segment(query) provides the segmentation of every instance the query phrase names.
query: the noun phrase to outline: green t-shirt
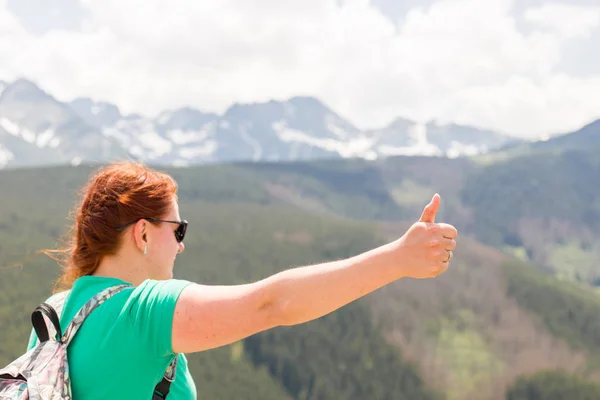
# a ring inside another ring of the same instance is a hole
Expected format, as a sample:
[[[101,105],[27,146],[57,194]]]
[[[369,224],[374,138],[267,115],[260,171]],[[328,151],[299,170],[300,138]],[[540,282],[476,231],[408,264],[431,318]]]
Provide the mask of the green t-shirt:
[[[172,324],[175,305],[182,290],[192,282],[172,279],[164,281],[147,280],[136,287],[127,288],[112,297],[96,308],[84,322],[68,348],[69,367],[73,398],[80,400],[89,400],[114,398],[150,400],[156,385],[161,380],[166,368],[174,356],[172,349]],[[78,279],[74,284],[71,292],[66,300],[60,320],[63,331],[79,309],[96,294],[108,287],[128,283],[114,278],[86,276]],[[186,357],[182,353],[178,362],[176,378],[172,385],[167,399],[176,400],[196,399],[196,388],[188,369]],[[28,350],[37,344],[37,337],[32,329]]]

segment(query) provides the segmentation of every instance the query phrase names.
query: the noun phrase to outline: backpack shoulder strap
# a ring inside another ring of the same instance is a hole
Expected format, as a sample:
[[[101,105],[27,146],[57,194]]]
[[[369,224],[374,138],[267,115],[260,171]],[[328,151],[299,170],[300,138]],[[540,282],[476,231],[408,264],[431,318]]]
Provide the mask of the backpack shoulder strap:
[[[68,290],[56,294],[50,297],[45,303],[49,305],[55,311],[58,318],[59,323],[58,327],[60,328],[60,320],[65,303],[68,296],[72,290]],[[59,329],[58,331],[54,325],[55,324],[50,324],[49,333],[49,337],[55,337],[58,341],[62,333]]]
[[[68,346],[86,318],[100,305],[105,301],[116,294],[125,289],[133,286],[130,285],[116,285],[118,286],[113,286],[106,289],[97,294],[81,307],[65,330],[65,332],[62,338],[62,342],[67,346]]]
[[[67,328],[63,337],[63,343],[68,345],[82,324],[86,317],[90,315],[93,310],[109,298],[126,288],[131,287],[130,285],[117,285],[119,286],[110,287],[99,293],[91,299],[79,310]],[[156,385],[152,400],[160,400],[164,399],[168,396],[172,382],[176,379],[177,362],[180,355],[176,355],[168,366],[161,381]],[[60,318],[64,305],[66,299],[70,293],[70,289],[50,297],[46,303],[52,306]]]
[[[66,291],[53,295],[44,302],[37,306],[33,312],[32,311],[31,319],[33,327],[37,336],[36,340],[40,342],[44,342],[52,338],[59,341],[62,334],[60,324],[60,319],[65,299],[71,291]]]
[[[51,336],[61,336],[60,320],[54,309],[46,303],[42,303],[36,307],[31,316],[31,321],[39,342],[43,343],[49,340]]]
[[[177,362],[180,355],[175,355],[174,359],[170,363],[165,372],[161,381],[156,385],[152,399],[153,400],[161,400],[165,399],[168,395],[172,383],[176,377]]]

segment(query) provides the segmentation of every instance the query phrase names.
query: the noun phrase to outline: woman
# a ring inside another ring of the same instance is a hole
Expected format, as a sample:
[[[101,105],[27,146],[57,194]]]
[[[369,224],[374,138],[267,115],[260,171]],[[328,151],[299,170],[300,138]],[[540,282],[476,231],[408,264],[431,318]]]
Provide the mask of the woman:
[[[116,398],[148,400],[175,355],[179,354],[176,379],[171,386],[168,399],[196,399],[196,390],[183,353],[199,352],[228,344],[273,327],[295,325],[321,317],[399,278],[432,278],[447,270],[455,246],[456,228],[434,222],[440,199],[437,193],[425,208],[421,217],[402,237],[385,245],[347,259],[287,270],[253,283],[229,286],[209,286],[172,278],[176,256],[184,250],[183,241],[187,226],[179,214],[176,182],[168,175],[137,163],[116,163],[98,171],[90,179],[77,210],[72,242],[64,252],[63,274],[59,281],[60,287],[71,290],[62,309],[61,326],[66,327],[75,314],[89,299],[108,287],[124,284],[130,286],[106,301],[89,316],[69,346],[69,364],[73,397],[80,400]],[[37,340],[32,332],[29,349]]]

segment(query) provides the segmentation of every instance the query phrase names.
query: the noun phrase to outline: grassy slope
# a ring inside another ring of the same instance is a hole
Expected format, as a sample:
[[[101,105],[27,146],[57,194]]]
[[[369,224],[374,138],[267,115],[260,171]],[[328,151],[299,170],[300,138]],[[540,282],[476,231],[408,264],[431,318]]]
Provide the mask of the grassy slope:
[[[473,222],[465,228],[471,231],[481,240],[495,246],[509,246],[517,251],[526,253],[526,259],[571,280],[592,283],[598,280],[600,272],[596,262],[600,242],[598,238],[600,217],[600,190],[596,180],[600,173],[600,157],[596,151],[563,151],[538,153],[504,162],[499,161],[473,172],[467,180],[461,193],[461,198],[465,206],[473,211]]]
[[[482,398],[501,399],[505,389],[517,376],[544,369],[562,367],[571,372],[584,371],[588,364],[587,348],[570,346],[563,336],[557,335],[542,322],[545,317],[561,307],[560,283],[545,293],[554,303],[552,307],[541,306],[536,309],[524,306],[523,301],[526,291],[515,292],[510,285],[513,279],[519,281],[521,275],[540,277],[540,272],[527,265],[515,270],[509,268],[511,259],[499,251],[466,238],[461,238],[451,270],[434,280],[428,281],[402,280],[387,287],[370,297],[371,306],[375,317],[386,333],[390,341],[398,345],[408,359],[417,361],[427,382],[445,391],[450,399],[475,399]],[[507,278],[507,271],[512,272],[511,279]],[[387,233],[393,232],[388,226]]]

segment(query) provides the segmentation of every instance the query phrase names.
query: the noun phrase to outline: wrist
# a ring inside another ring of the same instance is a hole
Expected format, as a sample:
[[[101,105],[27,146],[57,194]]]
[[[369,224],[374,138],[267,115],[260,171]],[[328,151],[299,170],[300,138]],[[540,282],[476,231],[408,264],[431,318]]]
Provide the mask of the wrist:
[[[386,281],[390,282],[406,276],[404,257],[403,254],[404,252],[398,242],[396,241],[388,243],[359,255],[356,261],[368,264],[368,268],[377,270],[377,274],[383,277]]]

